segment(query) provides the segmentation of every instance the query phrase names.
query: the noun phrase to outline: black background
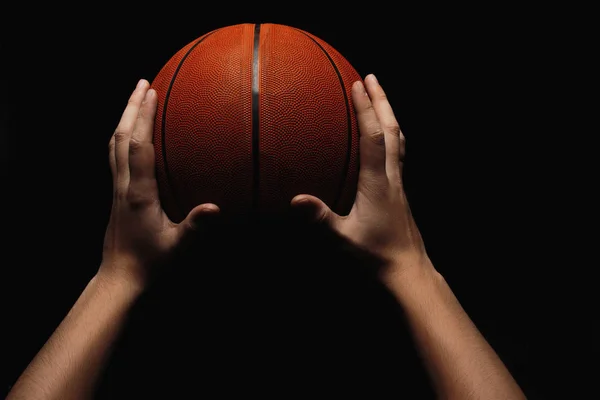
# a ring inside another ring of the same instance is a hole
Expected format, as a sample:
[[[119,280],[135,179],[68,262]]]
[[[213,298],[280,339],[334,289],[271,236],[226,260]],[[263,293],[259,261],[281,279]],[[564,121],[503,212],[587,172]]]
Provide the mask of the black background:
[[[2,168],[5,184],[1,197],[6,206],[3,321],[2,389],[8,389],[68,311],[98,267],[112,194],[107,157],[107,144],[138,78],[152,79],[164,63],[181,47],[212,29],[241,22],[271,22],[291,25],[313,33],[340,51],[363,77],[374,72],[386,91],[407,139],[405,176],[408,198],[432,259],[482,333],[499,354],[530,398],[556,398],[573,366],[557,361],[568,352],[557,327],[570,324],[553,280],[554,216],[545,195],[556,176],[547,158],[549,148],[543,121],[550,118],[539,106],[550,93],[540,60],[548,45],[535,27],[536,14],[510,9],[467,10],[454,7],[406,7],[393,11],[375,3],[326,13],[317,5],[291,4],[280,9],[230,5],[187,8],[168,3],[125,14],[121,10],[98,7],[81,10],[51,8],[12,14],[14,22],[2,35]],[[280,244],[289,253],[268,264],[258,250],[272,253],[275,242],[255,242],[233,235],[224,237],[218,251],[201,252],[199,262],[165,279],[139,303],[102,383],[102,394],[111,398],[188,395],[201,397],[211,393],[277,393],[282,399],[298,393],[368,393],[431,399],[432,393],[394,302],[346,259],[315,244],[316,251],[303,251],[303,256]]]

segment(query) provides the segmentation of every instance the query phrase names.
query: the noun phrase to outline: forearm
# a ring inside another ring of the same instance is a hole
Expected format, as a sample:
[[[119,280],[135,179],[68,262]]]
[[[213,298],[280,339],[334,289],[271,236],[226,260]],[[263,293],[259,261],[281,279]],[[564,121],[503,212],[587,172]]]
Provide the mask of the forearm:
[[[496,353],[478,330],[466,313],[442,276],[429,264],[423,268],[414,268],[403,276],[391,277],[384,282],[395,296],[404,310],[416,344],[425,363],[440,398],[451,399],[525,399],[524,394]]]
[[[28,399],[84,399],[92,397],[95,384],[109,356],[113,345],[132,305],[140,292],[139,288],[122,279],[114,279],[98,274],[88,284],[68,314],[16,382],[8,396],[7,400]]]

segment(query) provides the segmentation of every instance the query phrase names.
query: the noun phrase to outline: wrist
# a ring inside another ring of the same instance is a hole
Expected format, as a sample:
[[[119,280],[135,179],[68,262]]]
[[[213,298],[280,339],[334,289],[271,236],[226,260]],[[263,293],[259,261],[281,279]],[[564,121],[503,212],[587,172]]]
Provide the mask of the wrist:
[[[100,286],[110,291],[114,291],[129,297],[136,298],[142,294],[146,287],[144,280],[140,279],[134,274],[120,268],[105,268],[105,266],[101,266],[93,279]]]
[[[429,258],[425,257],[405,258],[398,259],[390,267],[383,270],[380,275],[380,280],[391,292],[399,300],[404,300],[408,296],[413,296],[424,292],[427,288],[437,284],[443,277],[435,268]]]

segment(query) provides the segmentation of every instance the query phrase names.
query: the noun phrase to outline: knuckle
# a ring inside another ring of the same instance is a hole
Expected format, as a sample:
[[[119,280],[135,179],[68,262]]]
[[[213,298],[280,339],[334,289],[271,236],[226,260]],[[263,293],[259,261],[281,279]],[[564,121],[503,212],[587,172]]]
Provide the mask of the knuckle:
[[[379,128],[376,128],[372,133],[368,135],[368,138],[373,141],[376,145],[383,146],[385,145],[385,135],[383,129]]]
[[[119,143],[127,139],[128,136],[126,130],[121,127],[117,127],[117,128],[114,133],[114,139],[116,143]]]
[[[140,208],[148,205],[152,203],[152,199],[150,199],[148,195],[139,189],[135,189],[130,187],[127,191],[125,196],[127,202],[131,207],[136,208]]]
[[[129,142],[129,150],[130,154],[137,154],[144,150],[145,147],[143,142],[138,139],[134,137],[132,137]]]
[[[108,147],[109,153],[114,151],[115,147],[115,136],[113,135],[112,134],[111,138],[108,143]]]
[[[385,129],[387,131],[393,135],[397,137],[400,137],[401,135],[401,131],[399,125],[396,123],[391,123],[386,126]]]

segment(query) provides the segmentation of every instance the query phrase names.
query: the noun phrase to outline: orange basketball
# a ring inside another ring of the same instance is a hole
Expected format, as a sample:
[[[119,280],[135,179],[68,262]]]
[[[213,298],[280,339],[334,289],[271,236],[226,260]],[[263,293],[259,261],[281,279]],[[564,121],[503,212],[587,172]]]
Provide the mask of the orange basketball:
[[[345,58],[329,44],[305,31],[285,25],[244,23],[225,27],[209,32],[183,47],[164,65],[151,84],[158,94],[158,105],[154,133],[158,187],[163,208],[174,222],[181,221],[194,206],[208,202],[217,204],[225,215],[276,215],[288,211],[291,198],[304,192],[319,197],[335,211],[342,214],[349,212],[355,196],[358,171],[358,128],[351,96],[351,85],[361,77]]]

